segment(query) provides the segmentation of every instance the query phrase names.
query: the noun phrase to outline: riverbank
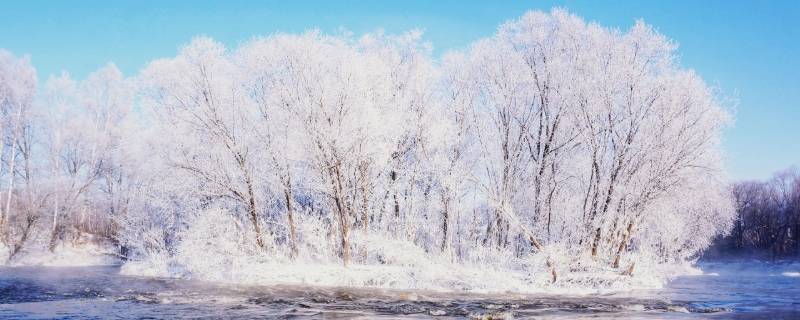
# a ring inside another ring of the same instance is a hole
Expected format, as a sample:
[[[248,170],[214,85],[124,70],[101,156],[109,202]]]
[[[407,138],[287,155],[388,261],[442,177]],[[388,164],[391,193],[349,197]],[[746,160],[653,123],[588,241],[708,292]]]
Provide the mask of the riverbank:
[[[247,257],[231,257],[213,262],[205,259],[195,260],[185,260],[178,257],[151,257],[147,260],[126,262],[119,271],[124,275],[198,280],[232,284],[287,285],[415,290],[428,290],[442,292],[552,294],[606,294],[641,289],[660,289],[670,280],[681,275],[695,275],[703,272],[688,263],[665,265],[641,263],[633,276],[624,274],[618,269],[606,267],[603,263],[587,259],[581,263],[566,263],[556,264],[559,277],[555,284],[551,281],[550,272],[542,258],[534,256],[527,259],[509,259],[500,263],[496,261],[491,264],[469,263],[454,263],[433,259],[428,259],[396,264],[351,264],[347,266],[335,262],[303,261],[273,261],[253,256]]]
[[[123,262],[117,255],[114,247],[108,244],[98,241],[85,240],[77,243],[63,243],[55,247],[52,251],[44,246],[28,246],[24,247],[10,259],[8,259],[10,250],[6,247],[0,245],[0,265],[13,266],[51,266],[64,267],[121,265]]]
[[[506,293],[485,294],[405,290],[287,285],[239,285],[193,280],[127,276],[120,274],[120,267],[0,267],[0,317],[19,319],[34,319],[67,317],[82,318],[115,318],[124,319],[186,317],[235,318],[303,317],[348,319],[426,318],[434,316],[448,318],[514,318],[537,317],[569,319],[588,317],[595,319],[616,318],[665,318],[676,319],[701,317],[721,319],[738,318],[800,318],[800,278],[780,275],[788,270],[776,269],[766,272],[762,263],[733,265],[701,264],[702,274],[678,277],[661,289],[637,290],[607,294],[570,295],[566,294],[528,294]],[[753,270],[743,274],[738,270]]]

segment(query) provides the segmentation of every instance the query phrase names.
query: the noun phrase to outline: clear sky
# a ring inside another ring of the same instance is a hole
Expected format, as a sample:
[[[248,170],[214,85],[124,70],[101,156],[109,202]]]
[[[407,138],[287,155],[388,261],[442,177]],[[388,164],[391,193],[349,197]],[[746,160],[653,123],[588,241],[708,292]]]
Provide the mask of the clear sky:
[[[178,47],[197,35],[208,35],[232,47],[255,36],[281,32],[302,32],[315,27],[330,34],[345,29],[357,34],[382,29],[391,34],[415,28],[425,30],[425,39],[433,44],[436,56],[450,49],[463,48],[472,41],[492,34],[501,22],[520,16],[527,10],[563,7],[580,16],[603,25],[627,29],[640,17],[680,44],[681,63],[685,67],[695,69],[709,83],[719,87],[726,96],[737,98],[736,123],[725,135],[729,171],[734,179],[759,179],[768,177],[773,172],[800,163],[800,1],[608,1],[407,1],[302,1],[170,1],[163,3],[152,1],[0,1],[0,46],[18,55],[29,54],[42,79],[65,70],[79,79],[109,62],[114,62],[127,75],[133,75],[151,59],[175,55]]]

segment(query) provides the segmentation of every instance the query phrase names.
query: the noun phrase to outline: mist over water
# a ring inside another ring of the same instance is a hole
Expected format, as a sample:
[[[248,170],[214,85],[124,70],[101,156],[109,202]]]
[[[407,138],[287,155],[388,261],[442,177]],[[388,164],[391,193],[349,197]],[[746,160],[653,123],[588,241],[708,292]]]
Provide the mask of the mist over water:
[[[564,318],[688,318],[707,317],[723,319],[732,318],[800,318],[800,277],[791,276],[800,270],[800,264],[751,262],[734,263],[702,263],[703,275],[679,277],[660,290],[635,290],[609,294],[567,295],[477,294],[336,287],[282,286],[248,286],[203,282],[191,280],[121,276],[118,267],[0,267],[0,317],[13,319],[102,318],[138,319],[143,318],[261,318],[265,317],[308,318],[332,317],[348,319],[355,318],[394,318],[401,316],[420,318],[435,316],[446,318],[512,318],[545,317]]]

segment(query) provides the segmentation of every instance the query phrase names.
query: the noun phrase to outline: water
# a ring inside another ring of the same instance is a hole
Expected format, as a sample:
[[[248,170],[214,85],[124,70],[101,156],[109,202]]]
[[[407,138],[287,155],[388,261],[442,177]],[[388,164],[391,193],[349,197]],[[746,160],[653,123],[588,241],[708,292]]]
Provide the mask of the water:
[[[706,275],[680,277],[661,290],[643,290],[605,295],[569,296],[501,294],[496,295],[462,294],[369,289],[303,287],[299,286],[239,286],[172,279],[160,279],[120,276],[116,267],[80,267],[76,268],[52,267],[0,267],[0,318],[21,319],[130,319],[193,318],[198,319],[241,318],[361,318],[366,319],[408,317],[475,318],[615,318],[619,317],[660,319],[669,318],[731,318],[800,319],[800,288],[799,265],[777,265],[765,263],[720,264],[703,264]]]

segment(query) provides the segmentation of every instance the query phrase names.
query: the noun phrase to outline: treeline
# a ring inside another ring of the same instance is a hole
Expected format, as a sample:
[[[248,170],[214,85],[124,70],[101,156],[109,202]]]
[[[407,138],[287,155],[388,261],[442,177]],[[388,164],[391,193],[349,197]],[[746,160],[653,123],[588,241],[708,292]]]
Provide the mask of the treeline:
[[[534,11],[504,25],[493,36],[437,60],[416,31],[397,36],[369,34],[357,39],[309,32],[301,35],[280,34],[253,40],[232,51],[209,38],[196,38],[174,57],[153,61],[135,77],[126,78],[111,65],[78,82],[65,75],[48,79],[43,89],[36,89],[35,73],[28,61],[3,52],[0,66],[4,145],[2,173],[4,192],[0,228],[11,258],[24,246],[53,248],[91,235],[111,240],[127,258],[177,260],[188,266],[240,256],[344,263],[392,263],[389,247],[420,251],[426,258],[459,263],[513,263],[527,266],[529,257],[543,259],[555,281],[557,268],[574,271],[594,264],[630,272],[641,258],[649,264],[686,260],[707,246],[712,237],[729,230],[733,209],[722,169],[719,136],[731,118],[701,77],[677,64],[674,43],[640,21],[626,33],[583,22],[581,18],[557,9],[549,14]]]
[[[765,181],[746,181],[738,182],[733,185],[733,194],[736,205],[736,217],[731,234],[718,240],[712,253],[713,256],[755,255],[767,258],[776,259],[791,257],[797,257],[800,253],[800,174],[795,168],[776,173],[772,178]]]
[[[129,182],[123,166],[128,164],[122,158],[129,148],[122,146],[123,121],[132,105],[132,86],[112,64],[96,72],[81,82],[72,81],[66,74],[51,77],[43,88],[38,87],[36,73],[28,58],[17,58],[8,52],[0,50],[0,130],[2,136],[0,172],[3,180],[3,190],[0,198],[0,261],[11,261],[26,250],[41,250],[54,251],[58,246],[67,245],[73,246],[92,242],[119,245],[120,220],[126,215],[134,185]]]

